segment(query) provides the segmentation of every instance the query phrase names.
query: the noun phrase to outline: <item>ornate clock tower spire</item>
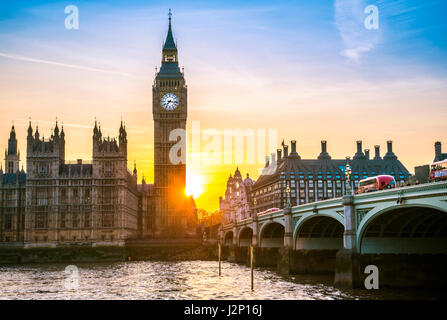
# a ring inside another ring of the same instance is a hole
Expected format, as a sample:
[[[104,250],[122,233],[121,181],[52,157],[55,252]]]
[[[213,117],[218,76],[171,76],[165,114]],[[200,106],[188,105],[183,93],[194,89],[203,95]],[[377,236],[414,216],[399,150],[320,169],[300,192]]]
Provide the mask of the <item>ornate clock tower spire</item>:
[[[169,10],[169,27],[166,39],[162,51],[162,63],[160,69],[156,75],[153,87],[153,106],[154,132],[154,180],[155,202],[155,232],[160,235],[179,234],[187,230],[189,210],[186,210],[187,199],[185,195],[186,181],[186,167],[185,160],[175,161],[170,153],[174,146],[183,141],[173,133],[186,129],[187,113],[187,88],[184,77],[178,66],[178,54],[177,47],[174,41],[171,24],[172,14]],[[184,154],[181,159],[186,159]]]

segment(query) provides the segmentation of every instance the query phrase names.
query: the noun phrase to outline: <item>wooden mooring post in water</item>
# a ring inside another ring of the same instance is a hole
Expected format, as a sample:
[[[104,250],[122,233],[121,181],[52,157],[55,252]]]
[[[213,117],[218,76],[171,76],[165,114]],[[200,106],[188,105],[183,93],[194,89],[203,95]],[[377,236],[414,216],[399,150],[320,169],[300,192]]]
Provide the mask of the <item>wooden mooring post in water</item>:
[[[254,265],[254,249],[252,245],[250,247],[250,258],[251,276],[251,289],[253,292],[254,288],[254,269],[253,271]]]
[[[221,276],[221,244],[222,243],[218,242],[218,253],[219,269],[219,276]]]

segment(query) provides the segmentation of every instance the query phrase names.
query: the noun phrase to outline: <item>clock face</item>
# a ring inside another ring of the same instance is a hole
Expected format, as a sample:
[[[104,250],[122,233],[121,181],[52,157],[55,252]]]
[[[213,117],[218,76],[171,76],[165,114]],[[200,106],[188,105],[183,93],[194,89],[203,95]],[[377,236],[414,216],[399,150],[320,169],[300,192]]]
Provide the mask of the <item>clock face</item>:
[[[176,109],[179,101],[177,96],[175,94],[171,93],[166,93],[161,99],[161,106],[166,110],[170,111]]]

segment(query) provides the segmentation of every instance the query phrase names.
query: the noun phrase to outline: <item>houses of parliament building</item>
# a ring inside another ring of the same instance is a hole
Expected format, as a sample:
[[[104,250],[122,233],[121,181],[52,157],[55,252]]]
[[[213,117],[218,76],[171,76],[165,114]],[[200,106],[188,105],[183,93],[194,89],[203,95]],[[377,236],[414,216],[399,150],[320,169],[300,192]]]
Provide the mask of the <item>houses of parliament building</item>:
[[[65,131],[57,122],[49,139],[41,138],[38,127],[33,128],[30,121],[26,141],[26,170],[21,167],[16,128],[12,126],[5,156],[4,169],[0,168],[0,242],[27,247],[40,246],[57,246],[63,244],[124,245],[127,240],[131,239],[193,236],[195,232],[197,220],[194,199],[185,195],[186,177],[186,161],[171,163],[170,150],[179,141],[171,141],[170,132],[176,129],[185,129],[187,116],[186,83],[178,65],[177,50],[172,34],[171,20],[169,16],[169,30],[162,52],[162,64],[153,84],[154,156],[154,184],[147,184],[144,179],[138,185],[136,165],[131,173],[127,166],[127,131],[121,121],[118,138],[103,138],[100,126],[95,121],[92,139],[92,161],[86,162],[81,160],[71,163],[65,160]]]

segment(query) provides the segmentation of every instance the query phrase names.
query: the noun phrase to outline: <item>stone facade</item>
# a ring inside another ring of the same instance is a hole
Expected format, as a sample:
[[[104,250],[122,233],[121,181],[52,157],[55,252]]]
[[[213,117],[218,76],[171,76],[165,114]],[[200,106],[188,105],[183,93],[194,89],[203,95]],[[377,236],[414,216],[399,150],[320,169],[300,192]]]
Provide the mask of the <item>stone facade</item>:
[[[2,173],[1,196],[1,221],[0,229],[2,242],[22,242],[26,247],[41,246],[56,246],[61,244],[122,245],[126,239],[137,237],[138,194],[136,168],[133,174],[127,169],[127,134],[125,128],[121,123],[118,140],[103,137],[96,123],[93,132],[93,159],[88,164],[80,159],[73,163],[67,162],[65,158],[65,135],[64,128],[60,131],[57,123],[49,139],[41,138],[37,126],[34,133],[30,122],[27,139],[27,174],[23,169],[14,173]],[[17,161],[13,166],[18,169],[19,153],[9,145],[8,153],[17,153],[15,160],[10,156],[6,157],[6,167],[11,168],[10,161]],[[10,139],[16,134],[13,127]]]
[[[183,74],[178,66],[178,52],[173,38],[170,16],[168,33],[162,52],[162,64],[153,84],[154,153],[154,184],[146,184],[145,179],[138,186],[136,166],[132,174],[127,168],[127,132],[121,122],[118,139],[104,138],[96,122],[93,131],[92,161],[87,162],[80,160],[70,164],[65,158],[65,132],[56,125],[49,139],[41,138],[37,125],[34,132],[30,122],[27,138],[27,157],[26,170],[19,170],[20,153],[18,152],[15,128],[12,128],[5,156],[5,174],[0,168],[0,242],[16,243],[27,247],[44,246],[55,246],[63,244],[123,245],[126,240],[138,238],[196,236],[197,212],[194,199],[185,195],[186,183],[186,152],[187,88]]]
[[[250,178],[248,173],[244,180],[239,170],[237,167],[233,177],[231,174],[227,181],[227,187],[225,193],[225,197],[220,197],[219,202],[220,210],[222,213],[223,222],[225,225],[234,221],[239,221],[250,217],[251,215],[250,207],[251,199],[251,189],[255,181]]]
[[[162,64],[155,78],[152,90],[152,108],[154,124],[154,174],[153,197],[154,215],[153,219],[154,229],[153,236],[162,237],[182,237],[194,235],[196,231],[197,217],[193,198],[185,196],[186,182],[186,134],[187,108],[187,88],[183,72],[179,69],[178,58],[178,51],[173,36],[171,25],[171,17],[169,17],[169,28],[162,52]]]
[[[23,169],[19,170],[20,154],[17,148],[17,142],[15,129],[13,125],[10,133],[10,137],[8,141],[8,148],[5,152],[5,173],[0,167],[0,242],[17,243],[23,242],[24,238],[25,201],[26,181],[26,175]]]
[[[266,169],[267,174],[261,174],[252,188],[253,210],[258,213],[271,208],[284,208],[289,200],[292,206],[334,198],[342,196],[350,189],[357,190],[359,181],[368,177],[384,174],[394,176],[398,185],[404,184],[412,176],[409,172],[397,158],[392,149],[392,141],[387,141],[387,153],[381,158],[380,153],[380,146],[375,145],[375,156],[371,159],[369,149],[362,151],[362,141],[357,141],[357,151],[352,158],[340,159],[332,159],[327,150],[327,141],[321,141],[321,152],[317,159],[301,159],[296,149],[296,141],[291,141],[291,152],[288,154],[288,146],[283,144],[283,150],[278,149],[276,159],[272,159],[274,166],[267,164]],[[348,163],[350,165],[351,171],[349,188],[345,171]],[[287,196],[287,186],[291,192]]]
[[[380,147],[375,145],[375,157],[370,158],[369,150],[362,150],[362,142],[357,140],[357,151],[352,158],[340,159],[332,159],[327,150],[327,141],[321,141],[321,152],[317,159],[301,159],[296,148],[296,141],[291,141],[291,151],[289,155],[288,146],[283,143],[283,149],[278,149],[275,157],[267,158],[265,167],[256,182],[251,180],[246,188],[246,180],[242,181],[239,170],[236,170],[234,177],[230,176],[227,183],[225,198],[220,197],[220,209],[223,213],[224,219],[224,224],[242,220],[249,217],[255,213],[259,213],[274,208],[283,209],[289,200],[291,206],[340,197],[348,192],[348,185],[346,173],[346,165],[349,164],[351,169],[350,184],[349,188],[357,190],[359,181],[368,177],[383,174],[393,175],[399,185],[406,183],[411,177],[410,173],[397,158],[392,149],[392,141],[387,141],[387,153],[381,158],[380,153]]]
[[[357,151],[352,158],[340,159],[332,159],[327,150],[327,141],[321,141],[321,152],[317,159],[301,159],[296,148],[296,141],[291,141],[291,154],[288,153],[288,146],[283,144],[283,150],[277,149],[277,159],[271,159],[275,163],[274,170],[260,176],[252,188],[253,208],[257,213],[273,208],[285,208],[289,197],[291,206],[340,197],[348,192],[348,184],[345,170],[348,163],[351,169],[350,184],[349,188],[357,191],[359,181],[368,177],[385,174],[394,176],[398,184],[403,184],[410,179],[411,174],[397,158],[393,151],[393,145],[391,141],[387,141],[387,153],[381,158],[380,153],[380,146],[376,145],[374,158],[370,158],[369,149],[362,151],[362,141],[357,141]],[[288,197],[287,193],[287,186],[291,190]]]

